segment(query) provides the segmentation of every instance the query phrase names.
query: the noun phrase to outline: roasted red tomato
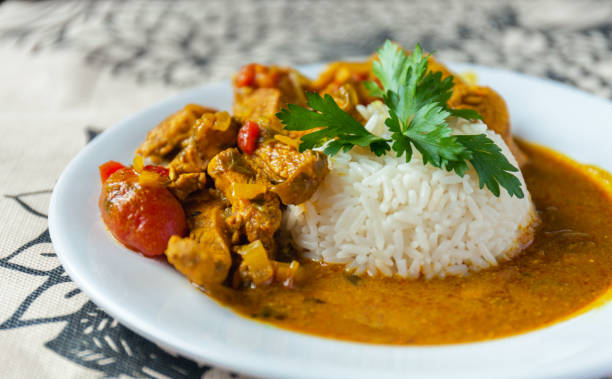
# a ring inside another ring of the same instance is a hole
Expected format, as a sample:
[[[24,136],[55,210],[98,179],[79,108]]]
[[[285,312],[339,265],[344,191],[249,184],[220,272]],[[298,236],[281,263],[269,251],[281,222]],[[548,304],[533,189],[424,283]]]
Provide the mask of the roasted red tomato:
[[[235,85],[238,87],[244,87],[253,85],[255,79],[256,71],[256,64],[252,63],[244,66],[238,72],[235,77]]]
[[[247,121],[239,130],[237,138],[237,143],[240,149],[246,154],[251,155],[255,151],[260,133],[259,125],[256,123],[251,121]]]
[[[276,66],[267,66],[255,63],[251,63],[242,67],[234,77],[234,85],[239,88],[242,87],[265,88],[277,88],[282,75],[282,69]]]
[[[125,167],[117,170],[108,177],[103,183],[99,203],[102,219],[115,238],[127,247],[140,252],[146,256],[153,256],[162,255],[166,249],[169,238],[173,235],[184,236],[187,230],[185,214],[178,200],[162,185],[140,185],[138,174],[131,168]]]

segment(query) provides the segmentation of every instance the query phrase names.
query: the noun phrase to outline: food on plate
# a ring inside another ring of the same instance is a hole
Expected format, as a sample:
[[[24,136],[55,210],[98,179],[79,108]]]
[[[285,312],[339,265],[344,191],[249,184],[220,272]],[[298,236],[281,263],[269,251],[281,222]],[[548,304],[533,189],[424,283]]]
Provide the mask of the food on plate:
[[[181,236],[185,234],[186,228],[185,214],[181,205],[165,186],[167,179],[167,171],[164,167],[146,166],[138,168],[128,167],[120,167],[114,161],[101,166],[102,189],[99,204],[102,219],[115,238],[131,249],[138,251],[147,256],[156,256],[163,255],[170,237],[174,235]]]
[[[298,331],[356,341],[399,344],[438,344],[481,340],[510,335],[540,327],[569,316],[604,294],[612,284],[612,249],[606,235],[612,224],[612,195],[602,181],[608,174],[573,162],[552,151],[513,139],[506,104],[498,92],[458,77],[416,46],[410,53],[388,41],[366,62],[334,62],[313,81],[292,68],[247,64],[234,77],[234,114],[190,103],[154,127],[138,149],[131,168],[111,160],[100,167],[102,190],[99,203],[102,219],[117,240],[147,256],[164,256],[171,265],[213,298],[247,316]]]

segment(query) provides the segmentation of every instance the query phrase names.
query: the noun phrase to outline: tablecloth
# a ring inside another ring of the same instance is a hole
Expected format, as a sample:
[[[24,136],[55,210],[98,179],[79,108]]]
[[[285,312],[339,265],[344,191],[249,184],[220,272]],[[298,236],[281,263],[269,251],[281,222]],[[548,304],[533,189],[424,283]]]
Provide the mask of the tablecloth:
[[[238,374],[197,363],[165,351],[126,328],[96,306],[68,277],[54,253],[48,232],[47,211],[51,191],[63,168],[94,135],[128,116],[187,87],[226,78],[246,62],[304,64],[370,54],[387,38],[411,47],[417,42],[443,60],[474,63],[504,68],[567,83],[605,98],[612,99],[612,1],[605,1],[357,1],[208,0],[204,1],[46,1],[38,2],[0,1],[0,267],[0,377],[7,378],[160,377],[183,378],[230,378]]]

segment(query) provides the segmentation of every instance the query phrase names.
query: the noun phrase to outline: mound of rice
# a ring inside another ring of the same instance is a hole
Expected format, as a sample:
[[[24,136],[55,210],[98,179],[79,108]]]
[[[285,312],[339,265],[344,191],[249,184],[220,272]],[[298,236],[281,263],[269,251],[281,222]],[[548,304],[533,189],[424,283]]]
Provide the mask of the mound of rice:
[[[503,188],[499,199],[485,188],[479,190],[477,173],[472,169],[462,178],[454,173],[423,164],[421,155],[415,150],[412,160],[408,163],[392,154],[377,157],[365,149],[355,148],[348,153],[340,153],[330,159],[330,173],[310,201],[300,205],[287,207],[284,216],[284,228],[289,231],[303,256],[314,260],[344,264],[357,274],[381,274],[415,278],[422,275],[427,278],[466,274],[470,270],[484,269],[516,255],[532,240],[537,216],[522,176],[518,174],[526,196],[522,199],[509,196]],[[502,148],[503,153],[514,166],[519,167],[509,149],[500,136],[486,128],[482,122],[472,123],[458,119],[448,121],[457,134],[477,134],[484,133]],[[387,113],[386,106],[378,101],[358,110],[367,119],[366,128],[379,136],[387,133],[384,123]]]

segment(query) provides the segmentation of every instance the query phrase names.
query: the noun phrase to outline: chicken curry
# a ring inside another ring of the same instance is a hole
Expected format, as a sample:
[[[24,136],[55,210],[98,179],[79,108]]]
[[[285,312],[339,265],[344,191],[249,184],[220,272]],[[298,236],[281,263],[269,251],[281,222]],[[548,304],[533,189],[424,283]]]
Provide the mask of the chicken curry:
[[[139,148],[131,168],[111,160],[100,167],[102,190],[99,205],[104,222],[115,237],[126,246],[147,256],[165,256],[169,263],[210,296],[246,316],[292,330],[354,341],[395,344],[439,344],[482,340],[514,334],[547,325],[581,309],[605,293],[612,284],[612,242],[607,236],[612,227],[612,196],[593,169],[581,166],[551,151],[512,139],[507,108],[501,96],[488,87],[478,86],[456,77],[448,105],[453,109],[477,109],[490,129],[501,135],[518,161],[542,221],[532,245],[510,262],[465,276],[430,280],[356,276],[340,267],[302,259],[281,229],[283,209],[289,204],[300,204],[310,199],[329,172],[327,156],[318,150],[298,150],[299,139],[311,131],[287,131],[275,115],[288,104],[306,105],[306,91],[329,95],[341,109],[359,122],[364,122],[356,107],[376,100],[363,83],[374,80],[371,60],[357,63],[338,62],[331,65],[313,82],[293,69],[253,64],[243,67],[233,79],[235,102],[232,114],[191,103],[153,128]],[[429,69],[449,78],[451,72],[429,57]]]

